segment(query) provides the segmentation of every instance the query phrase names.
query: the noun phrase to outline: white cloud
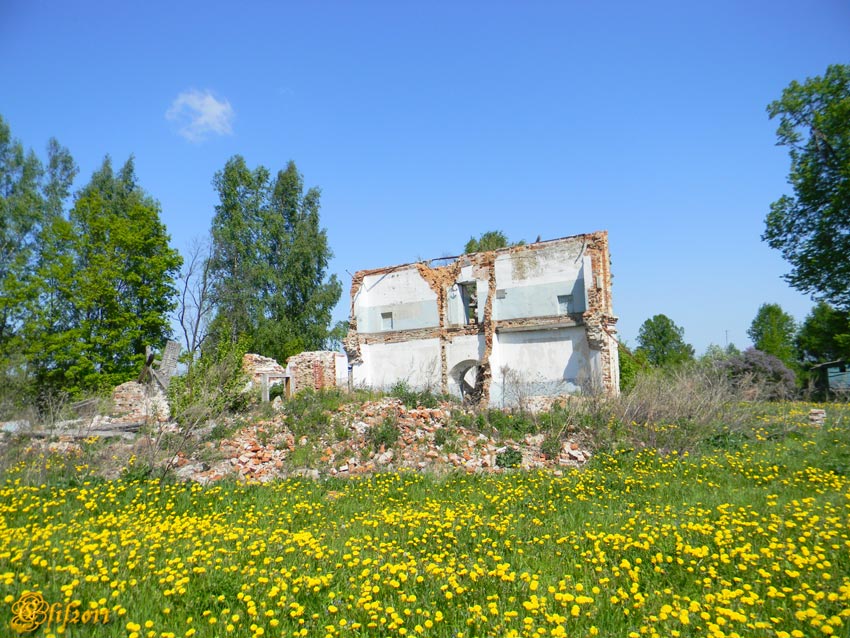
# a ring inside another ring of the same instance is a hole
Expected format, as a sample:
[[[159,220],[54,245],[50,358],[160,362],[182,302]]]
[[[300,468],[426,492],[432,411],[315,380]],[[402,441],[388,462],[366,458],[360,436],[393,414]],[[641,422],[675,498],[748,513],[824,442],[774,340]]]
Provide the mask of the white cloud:
[[[208,90],[203,91],[192,89],[180,93],[166,112],[166,119],[177,122],[179,126],[178,133],[191,142],[200,142],[206,139],[209,134],[222,135],[232,135],[232,123],[235,113],[229,102],[225,99],[219,100]]]

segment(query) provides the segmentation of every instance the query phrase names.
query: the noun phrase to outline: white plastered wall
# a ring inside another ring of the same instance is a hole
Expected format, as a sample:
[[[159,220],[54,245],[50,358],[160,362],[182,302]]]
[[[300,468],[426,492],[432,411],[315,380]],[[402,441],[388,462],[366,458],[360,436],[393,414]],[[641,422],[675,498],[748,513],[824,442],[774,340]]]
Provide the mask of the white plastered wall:
[[[595,353],[589,348],[583,327],[564,327],[560,328],[501,332],[497,333],[490,358],[492,375],[490,390],[490,405],[494,407],[508,407],[516,405],[523,399],[535,396],[555,395],[580,391],[587,365]]]
[[[364,363],[354,366],[352,370],[353,384],[358,387],[365,386],[381,389],[387,389],[402,379],[414,388],[430,388],[436,391],[440,390],[440,348],[439,339],[422,339],[404,342],[365,344],[360,347]]]
[[[387,329],[382,320],[382,314],[392,314],[392,330],[404,330],[439,326],[439,319],[437,311],[437,296],[415,268],[404,268],[394,271],[366,276],[354,299],[354,310],[359,332],[368,333],[380,332]]]

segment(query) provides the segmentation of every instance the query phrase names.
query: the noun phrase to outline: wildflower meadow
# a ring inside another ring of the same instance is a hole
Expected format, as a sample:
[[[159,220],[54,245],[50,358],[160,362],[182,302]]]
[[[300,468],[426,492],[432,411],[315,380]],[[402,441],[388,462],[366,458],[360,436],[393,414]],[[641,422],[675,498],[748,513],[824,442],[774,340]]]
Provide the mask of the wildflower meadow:
[[[226,481],[206,486],[188,483],[96,478],[85,465],[70,466],[64,458],[40,460],[64,468],[33,483],[24,460],[6,471],[0,490],[0,635],[148,637],[152,638],[232,636],[332,637],[409,636],[466,638],[476,636],[548,636],[805,638],[815,636],[850,636],[850,413],[828,405],[827,423],[815,426],[807,421],[808,404],[762,413],[747,436],[720,437],[701,453],[622,447],[598,454],[582,469],[481,474],[453,473],[442,476],[403,472],[317,481],[289,479],[262,485]]]

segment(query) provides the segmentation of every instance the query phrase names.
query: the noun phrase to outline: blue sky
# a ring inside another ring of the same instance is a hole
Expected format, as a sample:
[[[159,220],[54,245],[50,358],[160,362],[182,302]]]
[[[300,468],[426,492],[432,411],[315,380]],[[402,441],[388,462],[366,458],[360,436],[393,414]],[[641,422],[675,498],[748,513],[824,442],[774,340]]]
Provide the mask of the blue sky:
[[[788,150],[775,146],[775,126],[764,110],[790,81],[822,74],[831,63],[850,63],[850,5],[846,2],[427,2],[49,2],[37,0],[0,0],[0,112],[18,138],[41,153],[51,135],[68,147],[81,169],[76,185],[81,188],[108,153],[118,165],[134,153],[140,184],[158,200],[174,246],[183,251],[193,238],[207,234],[216,199],[210,180],[234,153],[276,171],[294,159],[309,186],[322,188],[322,219],[335,255],[330,267],[345,287],[335,318],[347,318],[349,271],[458,254],[471,235],[498,228],[515,240],[549,239],[603,229],[610,231],[615,305],[621,336],[633,346],[642,321],[663,312],[685,329],[685,338],[701,353],[709,343],[748,345],[747,329],[761,303],[776,302],[801,321],[813,303],[780,279],[789,267],[759,239],[770,203],[788,191]]]

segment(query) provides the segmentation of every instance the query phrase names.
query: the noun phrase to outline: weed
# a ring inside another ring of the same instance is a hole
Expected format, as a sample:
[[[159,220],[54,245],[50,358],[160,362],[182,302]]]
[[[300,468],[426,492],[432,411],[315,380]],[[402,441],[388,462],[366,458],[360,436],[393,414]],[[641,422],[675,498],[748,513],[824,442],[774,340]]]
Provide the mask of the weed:
[[[502,468],[516,468],[520,466],[522,461],[522,455],[520,451],[513,447],[507,447],[504,451],[497,454],[496,457],[496,466]]]
[[[460,410],[452,410],[450,414],[449,423],[450,425],[467,429],[472,429],[476,421],[476,415]]]
[[[453,400],[449,397],[438,395],[427,389],[417,391],[411,388],[407,382],[402,380],[397,382],[390,390],[390,396],[400,399],[407,408],[437,408],[442,401]]]
[[[291,467],[300,468],[312,468],[316,462],[317,456],[317,452],[312,441],[308,441],[303,445],[297,445],[292,451],[289,456],[289,463]]]
[[[334,423],[334,436],[335,440],[340,442],[348,440],[351,436],[351,431],[347,423]]]
[[[219,420],[212,428],[209,432],[208,436],[209,440],[218,441],[228,438],[234,434],[238,429],[233,422],[228,422],[224,420]]]
[[[436,430],[434,434],[434,444],[438,446],[442,446],[446,444],[452,437],[453,433],[449,426],[445,426]]]
[[[318,391],[308,389],[298,393],[284,404],[284,410],[289,428],[296,437],[315,434],[324,430],[330,425],[332,416],[341,406],[354,400],[356,396],[350,395],[338,388],[331,388]]]
[[[87,452],[46,454],[4,447],[19,457],[4,473],[0,573],[15,576],[7,588],[9,604],[27,590],[40,593],[46,602],[80,601],[80,608],[109,607],[111,623],[97,630],[106,635],[191,635],[195,637],[297,635],[402,636],[388,625],[411,626],[407,636],[487,636],[578,635],[583,636],[674,635],[847,636],[848,573],[846,495],[850,490],[850,439],[839,406],[829,406],[829,421],[821,427],[808,424],[809,404],[740,406],[742,423],[725,431],[715,425],[717,447],[701,447],[699,456],[628,447],[637,426],[618,424],[615,454],[598,454],[581,470],[428,475],[404,471],[325,481],[285,479],[261,485],[227,479],[208,486],[147,480],[133,459],[123,479],[94,481],[83,467]],[[664,445],[671,424],[681,432],[701,432],[699,422],[678,419],[654,424],[656,443]],[[319,438],[313,438],[292,455],[302,466],[314,464]],[[516,465],[520,453],[503,451],[500,466]],[[28,473],[29,463],[41,463],[42,473]],[[560,429],[552,422],[545,431],[551,436]],[[747,444],[736,447],[739,433]],[[580,408],[593,415],[593,404]]]
[[[372,427],[369,431],[369,439],[374,449],[379,450],[382,446],[386,449],[392,447],[398,439],[400,435],[400,431],[395,419],[388,416],[378,425]]]
[[[554,459],[559,456],[562,448],[562,444],[560,436],[556,433],[549,433],[543,440],[540,446],[541,453],[548,459]]]

